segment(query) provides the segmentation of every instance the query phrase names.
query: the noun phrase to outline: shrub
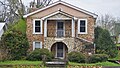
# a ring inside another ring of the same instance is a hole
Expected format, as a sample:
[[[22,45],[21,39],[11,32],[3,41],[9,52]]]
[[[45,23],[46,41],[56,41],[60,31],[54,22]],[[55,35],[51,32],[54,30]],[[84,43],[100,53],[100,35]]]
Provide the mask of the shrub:
[[[32,52],[27,56],[27,60],[36,61],[42,60],[42,56],[45,55],[46,55],[46,60],[48,61],[52,59],[53,58],[53,54],[51,52],[50,53],[48,49],[37,49]]]
[[[104,54],[95,54],[93,55],[88,58],[90,63],[103,62],[107,61],[108,59],[108,55]]]
[[[85,62],[85,56],[80,52],[70,52],[68,55],[68,60],[72,62],[83,63]]]
[[[27,51],[29,47],[28,40],[27,42],[26,34],[25,34],[20,31],[13,29],[11,30],[9,30],[3,34],[2,39],[2,43],[1,47],[8,51],[8,55],[11,56],[6,58],[13,60],[18,60],[23,58],[21,57],[25,57],[27,55]]]
[[[110,58],[113,58],[117,56],[118,50],[117,52],[117,47],[114,43],[114,42],[111,38],[109,31],[105,29],[99,28],[101,27],[96,27],[95,30],[95,40],[94,41],[96,45],[96,53],[99,54],[105,54],[109,55]]]

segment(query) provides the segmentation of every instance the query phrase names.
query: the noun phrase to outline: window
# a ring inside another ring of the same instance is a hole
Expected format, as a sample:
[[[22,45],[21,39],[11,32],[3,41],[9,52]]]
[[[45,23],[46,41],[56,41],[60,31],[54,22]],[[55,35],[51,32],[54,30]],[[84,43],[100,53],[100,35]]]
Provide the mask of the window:
[[[42,42],[33,42],[33,50],[40,48],[42,48]]]
[[[87,19],[79,19],[78,22],[78,34],[87,34]]]
[[[34,19],[33,24],[33,34],[42,34],[42,20],[38,19]]]

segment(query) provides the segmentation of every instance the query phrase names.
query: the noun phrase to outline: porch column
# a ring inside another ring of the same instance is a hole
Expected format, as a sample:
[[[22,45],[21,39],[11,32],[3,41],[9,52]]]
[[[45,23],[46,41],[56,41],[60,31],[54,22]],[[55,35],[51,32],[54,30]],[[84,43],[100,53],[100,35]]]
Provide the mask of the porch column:
[[[72,37],[75,37],[75,22],[73,17],[72,20]]]
[[[45,19],[44,24],[44,37],[47,37],[47,19]]]

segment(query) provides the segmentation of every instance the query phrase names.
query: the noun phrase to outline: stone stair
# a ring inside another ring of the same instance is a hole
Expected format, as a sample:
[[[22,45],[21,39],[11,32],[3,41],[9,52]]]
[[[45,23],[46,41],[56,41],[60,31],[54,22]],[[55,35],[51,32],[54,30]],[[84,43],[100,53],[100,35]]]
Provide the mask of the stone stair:
[[[47,68],[66,68],[66,64],[67,62],[65,60],[61,59],[53,59],[52,61],[48,62],[45,63],[46,67]]]

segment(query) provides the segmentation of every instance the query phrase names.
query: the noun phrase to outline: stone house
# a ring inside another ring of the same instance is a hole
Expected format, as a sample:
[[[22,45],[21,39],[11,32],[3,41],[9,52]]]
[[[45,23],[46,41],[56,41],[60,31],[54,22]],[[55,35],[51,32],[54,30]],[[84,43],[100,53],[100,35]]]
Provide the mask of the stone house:
[[[77,51],[82,52],[86,54],[90,54],[94,53],[94,43],[93,45],[94,37],[94,26],[96,21],[97,15],[95,14],[80,8],[65,2],[61,1],[58,1],[50,5],[32,12],[28,14],[24,15],[24,18],[26,18],[27,29],[26,34],[27,32],[27,36],[30,46],[30,51],[35,50],[37,48],[46,48],[50,50],[54,55],[55,58],[66,58],[67,53],[71,52],[72,51]]]

